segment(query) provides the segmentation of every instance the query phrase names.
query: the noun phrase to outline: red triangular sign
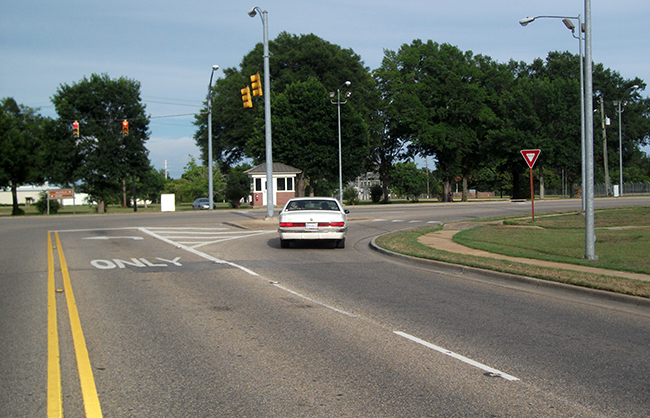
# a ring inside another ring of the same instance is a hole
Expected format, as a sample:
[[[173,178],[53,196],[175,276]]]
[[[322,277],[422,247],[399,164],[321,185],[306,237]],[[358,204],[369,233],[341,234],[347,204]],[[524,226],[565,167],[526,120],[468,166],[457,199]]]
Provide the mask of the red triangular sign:
[[[532,169],[541,151],[542,150],[536,149],[532,149],[534,150],[522,150],[520,151],[525,160],[529,167],[530,168]]]

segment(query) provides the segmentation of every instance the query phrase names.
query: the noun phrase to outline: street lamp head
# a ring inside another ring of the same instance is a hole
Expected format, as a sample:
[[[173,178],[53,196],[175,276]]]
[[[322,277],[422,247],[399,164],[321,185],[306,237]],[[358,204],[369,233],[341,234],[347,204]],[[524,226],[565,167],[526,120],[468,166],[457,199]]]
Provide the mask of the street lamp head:
[[[345,95],[344,93],[344,98],[347,99],[351,96],[352,93],[350,91],[346,91]]]
[[[256,8],[258,7],[253,7],[248,13],[248,15],[252,18],[254,18],[255,17],[257,13]]]
[[[520,25],[525,27],[526,26],[530,23],[534,21],[536,19],[534,18],[529,17],[522,19],[519,21]]]
[[[219,68],[219,66],[217,65],[213,65],[212,67],[213,71],[217,71]]]
[[[334,99],[336,96],[336,92],[329,92],[329,97],[330,99]]]
[[[343,84],[346,84],[344,85],[348,87],[352,84],[351,83],[350,81],[347,81]]]
[[[562,20],[562,21],[568,29],[574,32],[575,28],[575,26],[573,22],[570,19],[566,18]]]
[[[640,88],[640,86],[638,85],[633,85],[631,89],[633,91],[634,91]]]

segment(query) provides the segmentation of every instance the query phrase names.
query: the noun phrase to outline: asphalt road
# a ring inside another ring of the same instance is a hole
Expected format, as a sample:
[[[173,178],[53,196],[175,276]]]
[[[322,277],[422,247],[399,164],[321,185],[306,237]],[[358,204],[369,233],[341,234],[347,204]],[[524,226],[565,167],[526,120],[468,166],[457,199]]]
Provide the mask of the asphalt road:
[[[152,214],[0,218],[0,417],[54,416],[60,404],[66,417],[100,416],[113,417],[289,417],[522,416],[641,417],[650,416],[650,310],[594,297],[541,288],[523,288],[492,282],[489,277],[453,277],[419,264],[411,265],[371,251],[367,243],[384,232],[436,223],[530,212],[530,202],[351,207],[351,227],[344,250],[314,243],[283,250],[274,230],[243,230],[232,225],[264,216],[264,211],[195,212]],[[650,197],[596,200],[596,206],[650,205]],[[536,202],[535,212],[579,208],[579,201]]]

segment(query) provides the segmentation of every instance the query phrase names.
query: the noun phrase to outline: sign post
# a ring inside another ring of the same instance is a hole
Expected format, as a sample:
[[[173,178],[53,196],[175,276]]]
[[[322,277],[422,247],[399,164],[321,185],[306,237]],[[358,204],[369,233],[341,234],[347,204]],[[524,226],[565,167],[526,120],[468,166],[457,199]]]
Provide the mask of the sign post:
[[[534,214],[534,198],[533,175],[533,167],[541,151],[542,150],[536,149],[531,150],[522,150],[520,151],[526,162],[529,167],[529,171],[531,194],[531,206],[532,220],[535,221]]]

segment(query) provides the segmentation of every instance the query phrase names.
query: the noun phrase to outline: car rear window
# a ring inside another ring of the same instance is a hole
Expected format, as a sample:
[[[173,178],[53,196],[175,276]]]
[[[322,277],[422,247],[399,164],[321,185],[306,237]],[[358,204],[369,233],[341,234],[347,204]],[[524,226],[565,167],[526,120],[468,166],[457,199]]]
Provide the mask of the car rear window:
[[[290,202],[287,208],[288,211],[305,210],[333,210],[338,211],[339,209],[336,202],[324,200],[315,199],[313,200],[303,200]]]

